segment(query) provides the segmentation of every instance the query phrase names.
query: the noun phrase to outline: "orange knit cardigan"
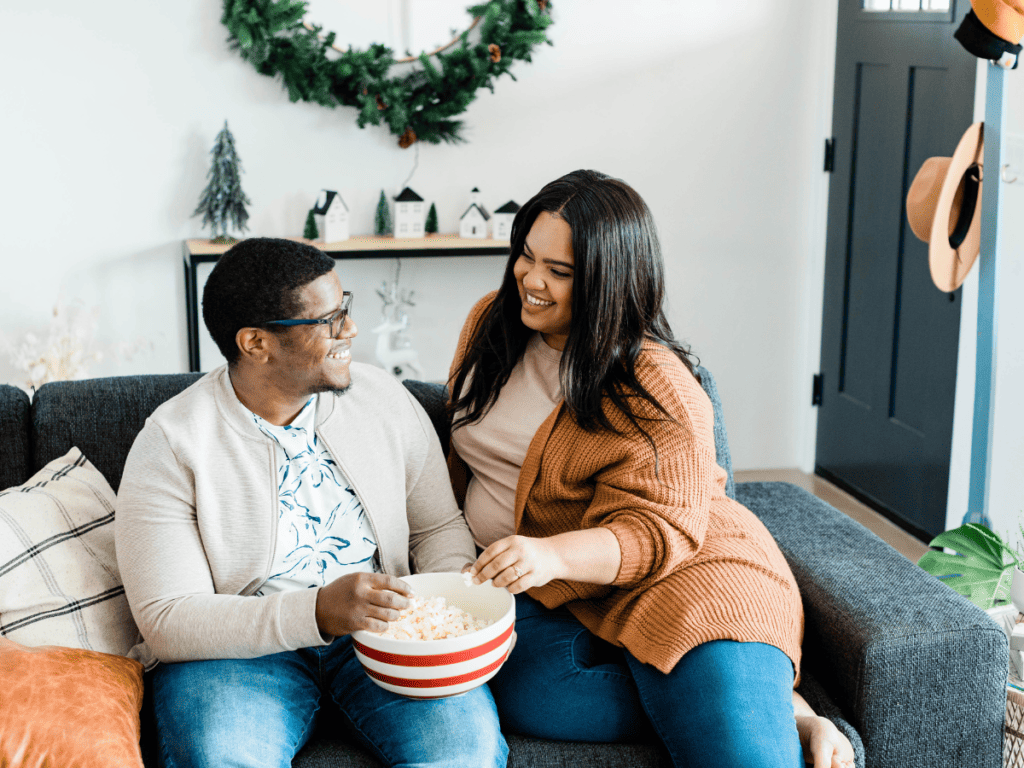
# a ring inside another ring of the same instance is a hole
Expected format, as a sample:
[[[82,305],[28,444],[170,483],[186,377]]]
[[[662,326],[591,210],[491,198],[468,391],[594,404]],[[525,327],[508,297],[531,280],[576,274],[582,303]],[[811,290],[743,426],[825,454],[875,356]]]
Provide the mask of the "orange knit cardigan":
[[[675,354],[658,343],[646,343],[636,365],[638,379],[677,421],[642,422],[657,446],[658,472],[651,446],[610,403],[605,412],[622,434],[586,432],[577,426],[562,402],[541,425],[531,441],[518,481],[514,509],[516,533],[530,537],[544,537],[601,525],[615,533],[621,548],[621,569],[611,586],[557,579],[527,592],[550,609],[564,604],[590,631],[609,642],[626,648],[639,660],[667,674],[688,650],[716,638],[767,643],[782,650],[794,662],[795,686],[799,679],[803,618],[801,598],[791,570],[767,529],[748,509],[725,495],[726,471],[716,464],[712,406],[701,386]],[[472,332],[497,293],[490,293],[473,308],[461,334],[452,373],[463,358]],[[448,464],[457,500],[463,506],[470,470],[452,447]]]

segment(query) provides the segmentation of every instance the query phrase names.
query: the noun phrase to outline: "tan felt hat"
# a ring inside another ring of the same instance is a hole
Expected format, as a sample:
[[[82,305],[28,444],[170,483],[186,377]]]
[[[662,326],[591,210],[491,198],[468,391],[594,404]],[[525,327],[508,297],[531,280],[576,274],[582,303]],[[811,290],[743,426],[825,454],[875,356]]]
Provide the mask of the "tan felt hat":
[[[1019,44],[1024,36],[1024,0],[971,0],[974,13],[985,27],[994,34],[1004,40],[1013,44]]]
[[[980,227],[984,145],[982,122],[970,126],[961,139],[952,157],[933,157],[926,160],[912,182],[906,201],[907,219],[914,234],[929,245],[929,265],[933,282],[942,291],[951,292],[960,287],[977,258],[980,248]]]

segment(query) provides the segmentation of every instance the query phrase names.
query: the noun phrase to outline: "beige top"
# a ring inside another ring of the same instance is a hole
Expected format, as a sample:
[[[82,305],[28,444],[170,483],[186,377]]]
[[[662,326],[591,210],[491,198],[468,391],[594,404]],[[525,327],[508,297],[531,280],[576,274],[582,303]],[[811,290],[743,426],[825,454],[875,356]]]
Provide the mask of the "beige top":
[[[473,475],[469,481],[464,506],[464,513],[477,547],[485,548],[495,541],[515,533],[514,507],[516,490],[521,468],[531,441],[540,426],[562,400],[559,378],[559,366],[562,353],[546,344],[537,332],[530,338],[522,360],[513,370],[494,405],[481,421],[457,429],[452,436],[452,442],[458,452],[473,469]]]

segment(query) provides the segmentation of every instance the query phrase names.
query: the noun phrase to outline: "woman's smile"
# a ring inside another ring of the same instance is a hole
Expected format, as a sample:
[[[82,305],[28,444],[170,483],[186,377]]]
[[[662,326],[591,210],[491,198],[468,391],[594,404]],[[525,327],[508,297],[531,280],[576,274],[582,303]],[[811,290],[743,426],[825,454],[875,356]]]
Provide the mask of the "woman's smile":
[[[554,305],[555,302],[540,299],[525,291],[526,300],[525,302],[528,306],[543,309]]]

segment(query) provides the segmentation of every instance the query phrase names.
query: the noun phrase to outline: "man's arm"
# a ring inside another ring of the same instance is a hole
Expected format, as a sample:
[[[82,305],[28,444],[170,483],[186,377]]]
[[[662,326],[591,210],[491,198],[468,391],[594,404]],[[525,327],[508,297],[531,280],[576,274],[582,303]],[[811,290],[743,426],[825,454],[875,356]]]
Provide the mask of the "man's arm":
[[[118,563],[129,604],[137,624],[152,653],[161,661],[170,662],[218,658],[250,658],[297,648],[325,644],[316,624],[316,590],[303,590],[260,597],[218,593],[197,517],[193,469],[181,466],[161,428],[149,420],[129,452],[118,495],[115,520],[115,540]]]
[[[438,437],[425,411],[412,395],[407,393],[422,432],[423,444],[407,454],[413,456],[414,466],[407,467],[407,511],[410,534],[410,556],[413,572],[460,572],[466,564],[474,562],[476,558],[476,549],[465,519],[454,498],[445,461]]]

